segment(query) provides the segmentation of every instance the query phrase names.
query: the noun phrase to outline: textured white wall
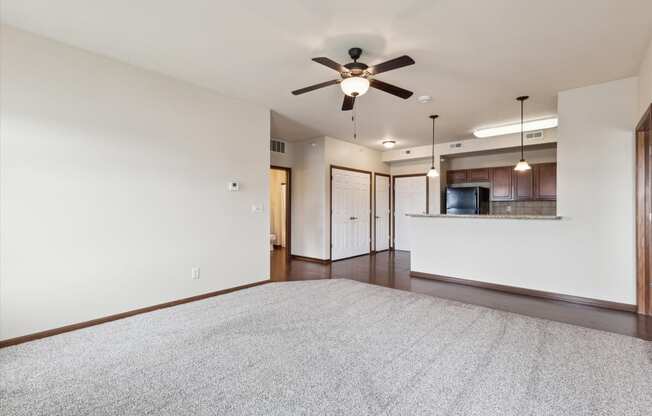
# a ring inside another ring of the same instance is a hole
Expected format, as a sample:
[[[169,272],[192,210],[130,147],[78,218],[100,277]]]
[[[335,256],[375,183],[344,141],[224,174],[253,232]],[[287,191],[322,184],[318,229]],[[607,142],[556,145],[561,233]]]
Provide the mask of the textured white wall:
[[[203,89],[4,26],[1,35],[2,58],[0,71],[1,137],[0,338],[5,339],[203,293],[263,280],[269,278],[268,212],[252,213],[252,204],[268,206],[269,138],[269,110],[221,96]],[[227,192],[227,181],[240,180],[241,192]],[[201,279],[191,280],[191,267],[201,267]]]
[[[558,150],[558,213],[564,218],[559,221],[542,221],[475,219],[413,218],[412,270],[429,273],[632,304],[635,304],[635,283],[634,126],[638,110],[638,78],[629,78],[603,84],[561,92],[558,99],[560,120]]]
[[[325,230],[324,217],[326,211],[325,188],[326,175],[324,170],[325,156],[325,148],[324,137],[307,141],[293,143],[292,187],[291,250],[294,255],[323,259],[328,259],[328,254],[324,241]]]
[[[652,103],[652,39],[649,44],[645,55],[640,67],[639,74],[639,107],[638,112],[639,118],[643,115],[646,110]]]

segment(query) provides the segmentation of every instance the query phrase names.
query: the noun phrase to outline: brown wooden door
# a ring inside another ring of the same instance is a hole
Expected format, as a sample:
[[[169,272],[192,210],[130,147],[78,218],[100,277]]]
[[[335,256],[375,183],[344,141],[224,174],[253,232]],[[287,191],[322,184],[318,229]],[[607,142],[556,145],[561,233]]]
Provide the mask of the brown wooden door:
[[[521,172],[517,171],[513,171],[514,191],[514,200],[530,200],[534,199],[533,178],[533,169],[528,171]]]
[[[513,171],[512,167],[500,167],[498,168],[492,168],[490,171],[491,200],[496,201],[500,201],[513,200]]]
[[[535,190],[534,195],[535,199],[544,200],[556,200],[557,193],[556,168],[557,167],[556,163],[546,163],[544,164],[539,164],[534,167],[534,180]]]

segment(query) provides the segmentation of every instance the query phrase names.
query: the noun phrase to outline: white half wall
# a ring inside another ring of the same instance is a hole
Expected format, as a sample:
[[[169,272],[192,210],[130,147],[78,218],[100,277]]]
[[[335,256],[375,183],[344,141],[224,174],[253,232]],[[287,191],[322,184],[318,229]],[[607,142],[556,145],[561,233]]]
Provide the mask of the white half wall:
[[[630,304],[636,304],[635,245],[635,182],[634,131],[638,110],[638,78],[627,79],[561,92],[558,98],[560,123],[557,153],[558,165],[558,210],[561,220],[519,220],[443,218],[412,218],[413,240],[411,267],[415,271]]]
[[[0,229],[0,339],[10,338],[195,295],[269,279],[268,212],[270,115],[268,110],[150,72],[3,25],[1,36],[2,60],[0,70],[1,136]],[[227,181],[240,180],[241,192],[227,192]],[[191,279],[191,267],[201,267],[200,280]],[[252,204],[265,207],[263,212],[252,212]]]

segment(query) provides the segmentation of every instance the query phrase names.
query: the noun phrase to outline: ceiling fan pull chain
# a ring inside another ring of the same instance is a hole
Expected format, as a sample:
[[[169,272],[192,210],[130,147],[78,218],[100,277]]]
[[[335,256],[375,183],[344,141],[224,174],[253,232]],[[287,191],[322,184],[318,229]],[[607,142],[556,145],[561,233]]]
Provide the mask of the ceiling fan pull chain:
[[[357,107],[354,107],[353,112],[352,118],[353,128],[353,137],[355,141],[357,138]]]

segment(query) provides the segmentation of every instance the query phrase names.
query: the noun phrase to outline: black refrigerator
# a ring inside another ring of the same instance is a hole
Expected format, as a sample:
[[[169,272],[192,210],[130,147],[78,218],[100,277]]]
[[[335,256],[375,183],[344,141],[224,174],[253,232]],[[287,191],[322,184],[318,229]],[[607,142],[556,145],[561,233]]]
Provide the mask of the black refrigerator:
[[[446,214],[458,215],[463,214],[478,215],[489,214],[489,189],[482,187],[446,187]]]

